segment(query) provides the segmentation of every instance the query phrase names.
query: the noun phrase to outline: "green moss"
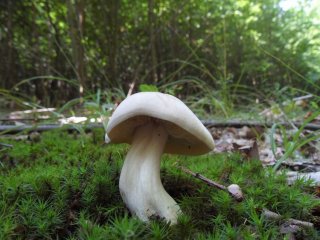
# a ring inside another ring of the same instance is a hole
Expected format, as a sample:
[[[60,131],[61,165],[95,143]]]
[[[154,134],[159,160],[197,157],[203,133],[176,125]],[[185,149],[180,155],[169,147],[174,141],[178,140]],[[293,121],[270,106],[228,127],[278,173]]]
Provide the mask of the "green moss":
[[[128,147],[124,145],[104,145],[103,140],[103,130],[82,137],[58,131],[42,134],[40,142],[34,143],[29,142],[7,141],[15,147],[2,154],[0,167],[0,239],[240,239],[285,239],[285,235],[278,233],[281,222],[266,220],[261,214],[262,208],[267,208],[282,215],[319,224],[311,212],[319,203],[310,192],[310,187],[301,181],[289,187],[286,183],[284,175],[276,175],[271,171],[263,169],[259,161],[249,161],[236,154],[205,155],[198,157],[191,157],[164,155],[162,163],[162,181],[169,194],[175,198],[183,210],[177,225],[171,226],[158,219],[153,219],[148,225],[131,216],[121,199],[118,189],[118,182],[121,166]],[[214,180],[226,185],[233,183],[240,185],[245,195],[244,202],[235,202],[227,193],[208,186],[202,182],[182,172],[176,166],[177,162]],[[316,230],[304,231],[298,234],[301,239],[314,239],[318,237]]]

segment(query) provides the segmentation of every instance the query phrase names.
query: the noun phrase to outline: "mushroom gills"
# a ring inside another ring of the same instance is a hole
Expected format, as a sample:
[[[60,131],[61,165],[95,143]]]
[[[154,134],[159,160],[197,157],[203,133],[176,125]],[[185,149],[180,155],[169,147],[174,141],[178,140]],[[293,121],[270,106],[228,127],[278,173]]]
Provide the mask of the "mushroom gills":
[[[181,211],[179,206],[169,194],[165,191],[160,178],[160,167],[161,157],[168,138],[168,134],[165,127],[155,121],[151,121],[146,125],[138,127],[135,131],[131,147],[127,155],[121,172],[119,185],[121,195],[124,201],[133,215],[135,215],[144,221],[148,221],[150,217],[155,216],[155,215],[165,219],[172,224],[175,224]]]

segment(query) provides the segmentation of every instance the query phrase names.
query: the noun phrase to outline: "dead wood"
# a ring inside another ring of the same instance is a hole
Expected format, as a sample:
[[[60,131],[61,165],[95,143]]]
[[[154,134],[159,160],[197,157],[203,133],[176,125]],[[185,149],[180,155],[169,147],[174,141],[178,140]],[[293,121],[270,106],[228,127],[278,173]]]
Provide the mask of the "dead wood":
[[[70,131],[76,131],[80,129],[78,128],[81,128],[85,131],[91,131],[94,129],[98,128],[102,128],[104,126],[101,124],[97,124],[92,123],[88,124],[82,124],[84,125],[78,124],[57,124],[37,125],[17,125],[19,126],[11,125],[0,125],[0,130],[1,134],[16,134],[22,132],[31,132],[35,131],[40,132],[52,130],[59,129]]]
[[[299,220],[291,218],[287,219],[286,218],[285,222],[292,225],[295,225],[306,228],[312,228],[314,227],[313,223]],[[281,215],[271,211],[267,209],[263,209],[262,213],[267,219],[276,220],[281,220],[284,218]]]
[[[210,179],[209,179],[202,175],[201,174],[192,172],[191,170],[183,166],[178,166],[178,168],[179,168],[186,173],[187,173],[198,179],[199,179],[206,183],[207,185],[212,186],[221,190],[228,192],[234,199],[238,201],[242,201],[243,199],[243,195],[241,190],[239,186],[235,184],[231,184],[231,185],[227,187],[216,182]]]
[[[26,124],[26,125],[17,126],[11,125],[0,125],[0,132],[4,132],[12,134],[18,133],[22,131],[36,131],[40,132],[45,131],[61,128],[68,130],[76,129],[74,125],[58,124],[49,124],[45,125],[45,124],[30,125]],[[270,122],[248,121],[233,120],[223,121],[212,121],[206,120],[201,122],[208,128],[213,128],[213,127],[217,128],[230,127],[241,128],[245,126],[252,127],[258,127],[271,128],[274,123]],[[89,131],[93,128],[101,128],[103,127],[102,123],[97,123],[95,124],[79,125]],[[307,124],[304,129],[313,130],[320,130],[320,124]],[[291,124],[286,122],[279,122],[278,125],[282,125],[286,127],[291,127]],[[303,123],[294,123],[296,127],[301,127]],[[30,119],[20,119],[16,118],[15,121],[32,120]],[[12,119],[0,119],[0,121],[12,121]],[[36,120],[42,120],[40,119],[33,119]]]
[[[209,120],[204,120],[203,123],[207,128],[216,127],[230,127],[241,128],[245,126],[252,127],[256,127],[271,128],[275,123],[279,125],[281,125],[285,127],[292,127],[292,124],[299,128],[303,125],[303,122],[290,122],[292,123],[286,122],[268,122],[254,121],[248,120],[250,121],[234,120],[221,121]],[[315,124],[309,123],[304,128],[304,129],[311,130],[315,131],[320,129],[320,125],[319,124]]]

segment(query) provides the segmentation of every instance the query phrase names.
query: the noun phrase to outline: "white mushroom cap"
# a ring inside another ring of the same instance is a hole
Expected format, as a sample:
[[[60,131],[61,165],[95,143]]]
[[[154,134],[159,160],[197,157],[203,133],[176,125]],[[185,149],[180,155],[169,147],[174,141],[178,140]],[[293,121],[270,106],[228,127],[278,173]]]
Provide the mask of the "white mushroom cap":
[[[210,133],[196,116],[182,101],[175,97],[167,94],[152,92],[144,92],[134,94],[126,98],[115,110],[108,123],[106,130],[106,140],[116,143],[127,143],[131,144],[134,134],[135,129],[151,121],[153,121],[163,125],[168,133],[168,139],[164,151],[166,153],[190,155],[197,155],[206,153],[210,151],[214,148],[214,142]]]

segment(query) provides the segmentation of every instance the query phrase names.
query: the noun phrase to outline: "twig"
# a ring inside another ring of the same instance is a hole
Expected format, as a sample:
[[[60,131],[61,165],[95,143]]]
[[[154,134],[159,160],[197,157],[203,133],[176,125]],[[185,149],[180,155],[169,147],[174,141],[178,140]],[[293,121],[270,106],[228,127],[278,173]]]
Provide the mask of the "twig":
[[[55,113],[53,112],[57,109],[55,108],[43,108],[39,109],[32,109],[28,110],[16,111],[10,113],[13,115],[26,114],[30,114],[41,113],[46,112]]]
[[[225,121],[205,120],[201,122],[208,128],[215,127],[231,127],[240,128],[245,126],[252,127],[261,127],[268,128],[272,127],[275,123],[279,125],[281,125],[285,127],[291,127],[291,124],[287,122],[271,122],[251,121],[231,120]],[[314,124],[308,123],[304,128],[304,129],[313,130],[319,130],[320,128],[320,124]],[[296,127],[300,127],[304,124],[301,122],[293,122],[293,123]]]
[[[232,197],[238,201],[242,201],[243,199],[243,195],[241,190],[239,186],[235,184],[229,185],[231,186],[226,187],[210,179],[209,179],[198,173],[195,173],[183,166],[178,166],[178,168],[179,168],[186,173],[187,173],[195,177],[196,178],[201,180],[207,184],[207,185],[212,186],[221,190],[228,192]]]
[[[294,171],[314,172],[320,172],[320,164],[318,164],[314,162],[307,161],[301,160],[303,161],[294,161],[296,162],[289,161],[285,161],[281,162],[281,165]]]
[[[13,125],[0,125],[0,133],[3,134],[14,134],[22,132],[30,132],[35,131],[40,132],[53,130],[58,129],[68,130],[69,131],[73,130],[77,130],[80,128],[79,127],[84,129],[86,131],[90,131],[96,128],[101,128],[104,126],[101,124],[95,124],[91,123],[86,125],[76,124],[70,125],[72,124],[58,124],[38,125],[21,125],[17,126]]]
[[[53,117],[43,116],[39,116],[35,118],[0,118],[0,123],[1,121],[6,122],[24,121],[36,121],[53,120],[64,119],[64,117]]]
[[[133,90],[135,86],[135,81],[133,81],[133,82],[129,84],[129,89],[127,95],[128,98],[131,94],[132,95]]]
[[[0,146],[2,146],[8,148],[13,148],[13,145],[9,144],[3,143],[0,142]]]
[[[198,173],[195,173],[183,166],[178,166],[178,168],[179,168],[186,173],[187,173],[203,181],[209,185],[217,188],[221,190],[226,190],[228,189],[224,186],[207,178],[202,175]]]
[[[310,222],[303,221],[291,218],[290,218],[286,220],[287,223],[295,225],[306,228],[313,228],[314,226],[314,224]],[[264,208],[262,212],[263,215],[268,219],[276,220],[280,220],[284,218],[281,215]]]
[[[298,101],[311,98],[314,96],[311,94],[309,94],[307,95],[294,98],[293,97],[293,101]]]

